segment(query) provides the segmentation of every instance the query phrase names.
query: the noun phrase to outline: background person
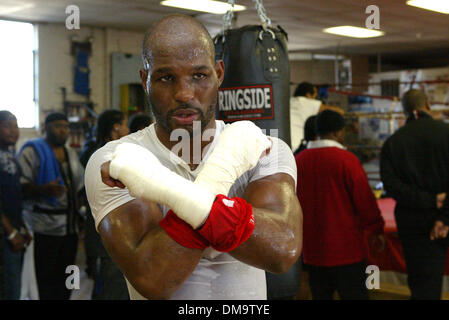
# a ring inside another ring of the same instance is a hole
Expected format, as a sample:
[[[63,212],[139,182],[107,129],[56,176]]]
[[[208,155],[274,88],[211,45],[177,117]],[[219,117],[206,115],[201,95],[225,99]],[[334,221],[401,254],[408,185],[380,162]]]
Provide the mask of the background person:
[[[445,201],[449,187],[449,126],[442,121],[434,120],[430,114],[430,105],[426,95],[422,90],[411,89],[402,96],[402,105],[407,119],[406,124],[386,140],[382,148],[380,159],[380,170],[382,182],[387,193],[396,200],[395,215],[399,236],[402,246],[408,274],[407,279],[411,292],[411,299],[440,299],[447,249],[447,240],[439,240],[447,236],[447,227],[443,222],[448,224],[447,201]]]
[[[301,82],[296,88],[293,96],[290,100],[290,116],[291,138],[292,150],[296,150],[299,148],[300,144],[304,137],[303,134],[306,120],[311,116],[316,115],[324,110],[332,110],[343,115],[344,111],[339,107],[327,105],[318,100],[317,99],[318,92],[316,86],[308,82]]]
[[[32,238],[27,229],[24,223],[22,215],[22,191],[20,183],[21,169],[15,157],[15,145],[19,137],[19,130],[16,117],[9,111],[2,110],[0,113],[0,214],[1,222],[4,232],[4,238],[2,239],[3,253],[0,257],[3,261],[4,270],[2,274],[4,286],[4,299],[9,300],[19,300],[21,291],[21,275],[23,263],[23,255],[25,247],[31,242]]]
[[[306,121],[304,125],[304,135],[298,148],[294,153],[295,156],[300,152],[306,149],[309,142],[313,141],[317,139],[316,124],[316,120],[317,116],[315,114],[314,116],[310,116]]]
[[[36,277],[40,300],[66,300],[70,298],[71,291],[66,288],[66,268],[70,265],[74,265],[78,246],[78,234],[79,210],[78,193],[83,185],[83,170],[80,164],[75,150],[65,146],[69,133],[69,123],[65,115],[54,111],[45,117],[45,138],[37,138],[27,141],[21,149],[18,158],[22,171],[21,183],[26,201],[24,205],[31,218],[34,235],[34,257]]]
[[[132,115],[129,119],[128,125],[130,130],[130,133],[133,133],[143,129],[150,125],[153,122],[151,116],[148,115],[144,113],[137,113]]]
[[[83,188],[83,194],[87,209],[86,215],[84,244],[86,252],[88,270],[88,274],[91,274],[94,280],[94,286],[92,294],[92,300],[129,300],[129,296],[125,280],[121,271],[108,254],[102,243],[99,235],[95,229],[95,225],[85,192]],[[85,167],[91,155],[98,149],[105,145],[107,142],[119,139],[128,134],[129,130],[127,126],[125,114],[121,111],[117,110],[106,110],[101,113],[97,119],[96,128],[96,138],[92,141],[87,141],[80,155],[80,161],[83,167]]]
[[[366,255],[363,238],[365,230],[370,233],[371,242],[377,245],[379,250],[383,250],[385,242],[383,231],[384,222],[372,191],[368,183],[366,174],[361,164],[355,155],[345,150],[343,144],[345,133],[345,119],[338,113],[330,110],[326,110],[318,114],[316,121],[318,140],[310,142],[307,149],[295,156],[298,170],[298,197],[303,210],[304,218],[304,237],[303,260],[307,268],[312,296],[313,300],[329,300],[333,298],[333,293],[337,291],[341,299],[368,299],[366,284],[366,265],[364,260]]]

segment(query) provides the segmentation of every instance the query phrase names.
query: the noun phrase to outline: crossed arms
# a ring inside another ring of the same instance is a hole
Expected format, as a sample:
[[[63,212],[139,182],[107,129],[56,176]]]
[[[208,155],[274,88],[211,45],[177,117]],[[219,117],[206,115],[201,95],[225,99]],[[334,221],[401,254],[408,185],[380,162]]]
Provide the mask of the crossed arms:
[[[185,248],[170,238],[158,224],[163,215],[156,203],[135,199],[111,211],[100,223],[98,229],[105,247],[112,258],[120,267],[126,277],[137,291],[148,299],[168,299],[192,273],[203,254],[203,250]],[[235,258],[247,264],[275,273],[281,273],[287,271],[299,257],[302,246],[302,212],[296,195],[294,180],[288,174],[278,173],[255,181],[249,184],[243,197],[248,203],[252,204],[255,220],[255,228],[250,238],[230,253]],[[102,167],[103,171],[107,171],[107,167]]]
[[[241,198],[235,197],[231,199],[226,197],[235,181],[246,172],[254,168],[261,161],[275,165],[281,159],[274,149],[276,145],[251,122],[240,121],[232,124],[223,130],[213,150],[203,164],[201,171],[193,181],[183,178],[166,167],[145,147],[128,143],[122,143],[116,146],[110,162],[102,163],[96,160],[92,167],[95,175],[101,163],[101,182],[94,179],[96,187],[86,188],[92,199],[96,199],[95,190],[102,187],[106,193],[111,187],[128,188],[129,195],[135,198],[109,211],[99,223],[98,230],[106,249],[136,290],[148,299],[169,299],[195,269],[205,250],[210,246],[219,251],[226,252],[243,263],[275,273],[286,272],[299,257],[302,244],[302,215],[295,188],[295,180],[291,175],[274,170],[249,183]],[[158,203],[172,209],[164,217]],[[295,165],[292,156],[286,173]],[[266,156],[265,152],[272,152],[268,159],[259,160]]]

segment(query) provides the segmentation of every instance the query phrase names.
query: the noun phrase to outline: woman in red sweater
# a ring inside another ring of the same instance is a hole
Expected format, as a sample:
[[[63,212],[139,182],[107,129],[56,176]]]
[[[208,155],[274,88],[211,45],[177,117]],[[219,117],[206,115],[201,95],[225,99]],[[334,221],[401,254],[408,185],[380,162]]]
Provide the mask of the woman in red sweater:
[[[296,160],[298,171],[298,184],[297,193],[304,215],[303,259],[309,273],[309,280],[313,299],[331,299],[336,289],[341,299],[368,299],[366,284],[365,263],[365,253],[363,241],[363,234],[365,230],[370,232],[382,248],[384,244],[383,228],[384,224],[374,196],[370,188],[364,169],[355,155],[345,150],[342,144],[345,133],[343,116],[333,111],[325,110],[318,115],[316,121],[316,127],[319,139],[308,144],[308,148],[296,156]]]

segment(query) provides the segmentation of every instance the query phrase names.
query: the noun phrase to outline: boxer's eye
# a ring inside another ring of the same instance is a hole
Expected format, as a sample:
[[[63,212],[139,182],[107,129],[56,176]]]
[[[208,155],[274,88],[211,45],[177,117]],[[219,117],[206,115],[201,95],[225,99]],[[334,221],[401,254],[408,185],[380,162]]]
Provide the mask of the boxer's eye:
[[[196,80],[200,80],[206,78],[206,75],[202,73],[195,73],[193,76],[194,79]]]
[[[162,76],[158,78],[158,80],[164,82],[168,82],[173,81],[173,76],[169,75],[164,75],[166,76]]]

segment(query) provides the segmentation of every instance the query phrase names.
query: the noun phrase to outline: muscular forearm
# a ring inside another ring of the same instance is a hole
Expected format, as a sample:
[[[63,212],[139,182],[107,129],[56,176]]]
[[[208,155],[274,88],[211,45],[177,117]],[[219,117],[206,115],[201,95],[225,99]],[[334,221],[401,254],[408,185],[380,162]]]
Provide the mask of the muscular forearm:
[[[255,219],[255,228],[253,233],[250,238],[236,249],[230,253],[234,257],[239,260],[255,267],[260,268],[273,273],[282,273],[287,271],[296,261],[301,253],[302,245],[302,215],[299,203],[292,203],[287,212],[282,214],[266,209],[253,208]]]
[[[202,255],[203,250],[185,248],[173,241],[162,229],[158,228],[145,237],[133,252],[136,263],[137,273],[127,274],[127,278],[135,285],[137,290],[148,299],[168,299],[184,282],[191,274],[197,265]]]
[[[183,247],[170,238],[157,224],[160,218],[149,218],[140,212],[149,210],[144,206],[140,204],[135,200],[135,204],[130,204],[122,210],[133,212],[133,215],[124,215],[119,212],[110,213],[100,224],[99,231],[106,249],[112,258],[120,267],[127,279],[140,294],[149,299],[168,299],[182,284],[191,274],[200,260],[203,251],[198,249],[191,249]]]

